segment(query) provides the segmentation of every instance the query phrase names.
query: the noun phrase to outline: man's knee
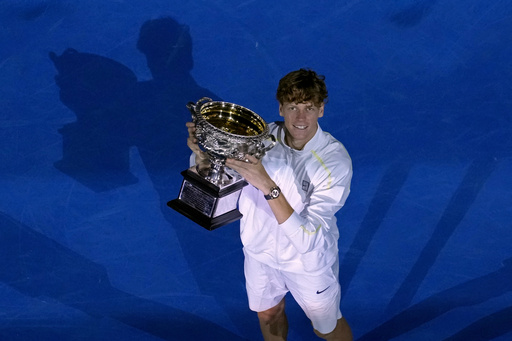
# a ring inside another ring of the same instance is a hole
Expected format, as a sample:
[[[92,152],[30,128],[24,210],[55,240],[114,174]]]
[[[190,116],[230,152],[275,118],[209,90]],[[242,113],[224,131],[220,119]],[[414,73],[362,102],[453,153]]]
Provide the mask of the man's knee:
[[[317,336],[323,339],[328,340],[353,341],[353,338],[351,329],[345,318],[341,317],[338,321],[333,331],[323,334],[315,329],[314,331]]]
[[[285,302],[284,297],[277,305],[267,310],[260,312],[257,313],[258,317],[260,321],[266,324],[272,324],[278,320],[284,315],[285,309]]]

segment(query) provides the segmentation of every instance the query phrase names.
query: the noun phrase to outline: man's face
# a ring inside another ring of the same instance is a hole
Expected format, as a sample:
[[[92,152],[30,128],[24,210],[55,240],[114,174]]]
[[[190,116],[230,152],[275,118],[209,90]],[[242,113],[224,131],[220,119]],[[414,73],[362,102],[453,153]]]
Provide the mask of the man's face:
[[[318,118],[322,117],[324,112],[324,103],[318,105],[311,102],[296,103],[292,102],[285,102],[279,106],[280,114],[284,119],[286,130],[286,143],[291,147],[295,149],[301,150],[304,146],[316,133],[318,125]]]

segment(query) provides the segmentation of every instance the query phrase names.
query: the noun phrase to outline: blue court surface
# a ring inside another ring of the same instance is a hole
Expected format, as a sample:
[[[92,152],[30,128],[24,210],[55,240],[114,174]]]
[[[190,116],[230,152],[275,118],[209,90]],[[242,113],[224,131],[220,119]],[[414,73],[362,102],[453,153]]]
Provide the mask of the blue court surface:
[[[243,272],[243,257],[237,222],[210,232],[165,205],[177,196],[189,161],[185,123],[191,119],[186,104],[206,96],[248,107],[268,121],[280,120],[275,92],[279,79],[290,71],[305,67],[325,75],[330,97],[320,125],[345,144],[353,160],[354,172],[351,193],[345,206],[338,213],[343,313],[351,325],[356,340],[374,341],[387,340],[512,340],[512,2],[501,0],[290,1],[60,0],[1,0],[0,5],[0,340],[112,340],[135,341],[180,340],[261,340],[256,314],[248,309]],[[289,340],[316,340],[310,323],[295,302],[288,296]],[[171,64],[172,73],[161,66]]]

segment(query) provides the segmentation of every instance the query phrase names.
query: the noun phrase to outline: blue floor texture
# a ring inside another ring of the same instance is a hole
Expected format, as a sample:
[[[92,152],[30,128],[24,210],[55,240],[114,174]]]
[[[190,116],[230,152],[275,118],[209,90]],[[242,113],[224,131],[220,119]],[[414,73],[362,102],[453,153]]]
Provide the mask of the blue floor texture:
[[[290,71],[305,67],[325,75],[330,97],[320,125],[345,144],[353,160],[354,172],[351,195],[339,213],[342,310],[353,330],[355,340],[512,341],[512,2],[501,0],[292,1],[176,0],[1,0],[0,5],[0,340],[90,340],[154,341],[161,340],[261,340],[257,318],[248,308],[243,272],[243,257],[237,222],[209,232],[165,205],[177,196],[190,153],[186,145],[186,122],[191,119],[186,104],[206,96],[248,107],[268,121],[279,120],[275,89],[280,78]],[[310,322],[290,296],[287,309],[290,324],[289,341],[316,340]],[[176,71],[167,74],[160,66],[167,63]]]

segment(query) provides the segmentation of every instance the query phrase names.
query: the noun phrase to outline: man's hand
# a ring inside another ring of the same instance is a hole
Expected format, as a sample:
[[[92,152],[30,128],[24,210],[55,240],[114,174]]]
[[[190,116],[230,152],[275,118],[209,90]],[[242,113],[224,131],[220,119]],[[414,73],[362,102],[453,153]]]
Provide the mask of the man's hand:
[[[242,161],[230,158],[226,159],[226,166],[238,172],[248,182],[252,185],[257,188],[265,194],[271,189],[269,188],[276,186],[274,182],[270,177],[266,171],[260,160],[253,156],[249,155],[245,155],[245,161]]]
[[[231,168],[238,172],[242,176],[252,185],[261,191],[265,195],[269,194],[271,188],[276,186],[276,184],[270,177],[266,171],[260,160],[247,154],[244,161],[233,159],[226,159],[226,166]],[[270,208],[271,208],[278,223],[281,224],[287,220],[293,213],[293,209],[289,204],[283,193],[276,199],[268,201]]]

